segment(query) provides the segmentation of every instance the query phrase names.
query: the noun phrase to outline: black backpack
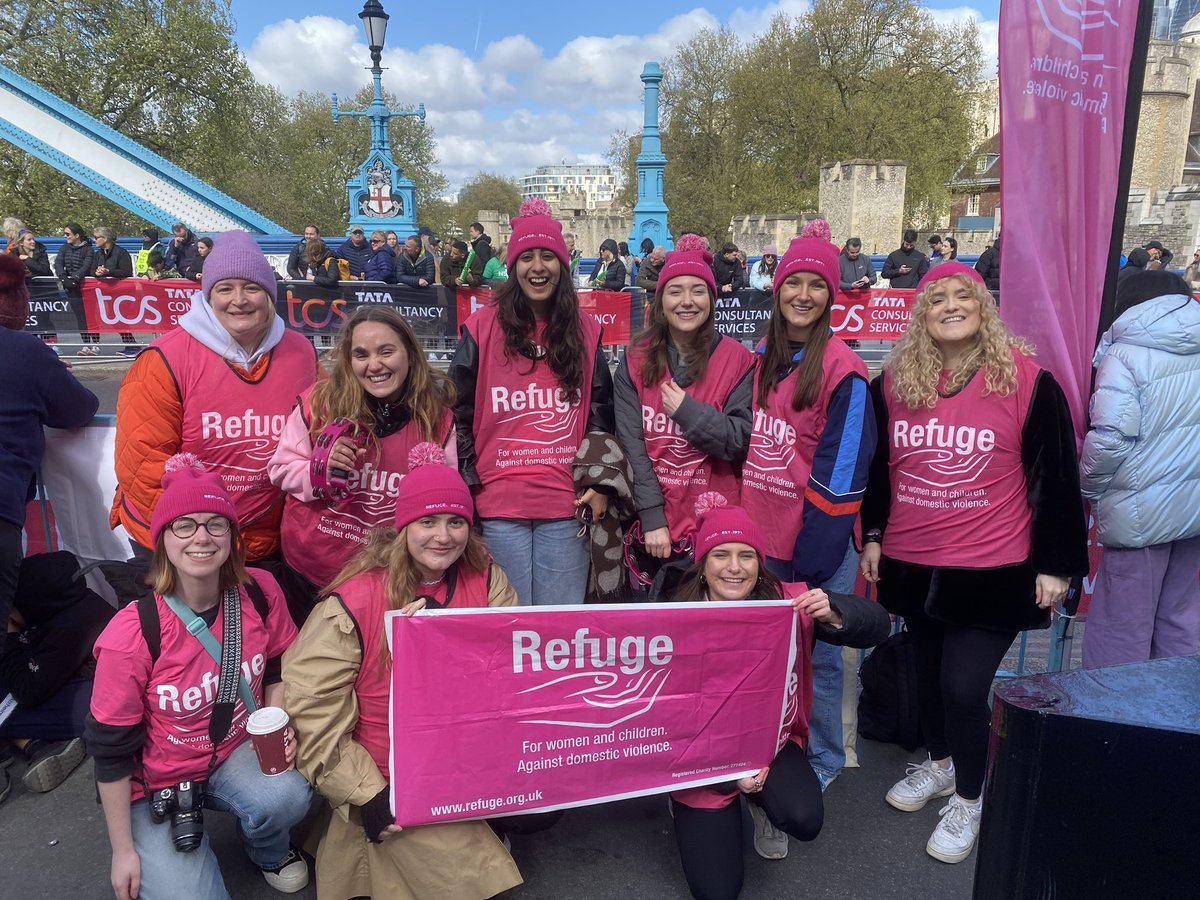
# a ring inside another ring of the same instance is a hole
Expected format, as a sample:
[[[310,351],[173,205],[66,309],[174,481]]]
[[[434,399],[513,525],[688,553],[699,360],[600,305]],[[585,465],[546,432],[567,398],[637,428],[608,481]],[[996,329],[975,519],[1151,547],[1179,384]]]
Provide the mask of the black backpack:
[[[915,656],[911,635],[906,629],[893,634],[871,651],[860,668],[861,691],[858,708],[858,730],[863,737],[873,740],[899,744],[911,753],[924,743],[920,724]]]

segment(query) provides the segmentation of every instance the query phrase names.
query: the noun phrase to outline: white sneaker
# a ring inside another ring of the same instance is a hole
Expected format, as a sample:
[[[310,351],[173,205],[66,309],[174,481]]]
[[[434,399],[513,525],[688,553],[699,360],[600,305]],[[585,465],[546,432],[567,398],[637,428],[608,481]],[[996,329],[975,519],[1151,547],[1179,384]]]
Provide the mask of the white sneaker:
[[[788,852],[788,835],[775,827],[763,809],[754,803],[748,803],[754,826],[754,848],[760,857],[771,860],[777,860],[785,858]]]
[[[945,769],[933,765],[932,761],[926,760],[919,764],[909,764],[906,777],[894,785],[885,796],[888,804],[901,811],[912,812],[920,810],[932,799],[952,795],[956,788],[953,768]]]
[[[931,835],[926,848],[929,855],[945,863],[957,863],[966,859],[970,854],[974,846],[980,826],[982,805],[977,801],[973,804],[955,795],[939,812],[941,819]]]
[[[277,891],[284,893],[295,893],[301,891],[309,884],[309,873],[306,861],[294,848],[290,848],[288,855],[279,865],[270,869],[260,869],[268,885]]]

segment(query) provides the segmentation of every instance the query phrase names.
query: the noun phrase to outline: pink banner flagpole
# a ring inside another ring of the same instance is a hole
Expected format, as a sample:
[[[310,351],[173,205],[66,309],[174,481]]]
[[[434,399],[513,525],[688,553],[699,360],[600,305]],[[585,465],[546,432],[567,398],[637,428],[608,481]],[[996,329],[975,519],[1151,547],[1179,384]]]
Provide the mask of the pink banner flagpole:
[[[1056,376],[1066,393],[1079,441],[1085,432],[1093,357],[1106,279],[1114,236],[1114,210],[1118,204],[1131,61],[1139,9],[1138,0],[1006,0],[1001,6],[999,61],[1001,125],[1001,184],[1003,232],[1001,278],[1002,315],[1011,330],[1035,343],[1039,360]]]

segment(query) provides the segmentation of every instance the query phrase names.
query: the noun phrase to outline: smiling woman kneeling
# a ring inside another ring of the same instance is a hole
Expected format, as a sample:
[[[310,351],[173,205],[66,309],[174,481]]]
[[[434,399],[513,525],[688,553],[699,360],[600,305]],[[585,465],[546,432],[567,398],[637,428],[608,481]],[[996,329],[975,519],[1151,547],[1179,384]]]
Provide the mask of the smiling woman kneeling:
[[[202,809],[234,813],[246,853],[275,890],[292,893],[308,884],[307,865],[289,845],[289,831],[308,811],[312,789],[294,769],[296,741],[290,727],[285,734],[286,771],[264,776],[247,735],[249,712],[262,705],[281,705],[280,656],[296,634],[278,586],[267,572],[244,568],[245,552],[236,508],[219,475],[205,471],[195,456],[184,454],[168,459],[161,493],[149,527],[154,550],[149,574],[154,596],[123,607],[96,641],[96,680],[84,736],[93,758],[112,851],[111,882],[119,900],[187,897],[205,900],[229,900],[203,821]]]
[[[750,778],[672,793],[671,803],[676,839],[691,895],[698,900],[731,900],[739,895],[743,884],[742,817],[739,796],[745,794],[754,823],[755,851],[766,860],[786,857],[788,835],[803,841],[813,841],[823,825],[823,803],[820,783],[805,754],[812,700],[812,650],[817,638],[828,643],[869,648],[886,638],[889,628],[889,616],[874,604],[854,596],[833,594],[798,583],[782,583],[764,567],[765,546],[761,532],[743,508],[725,505],[721,494],[702,494],[697,504],[699,523],[695,539],[696,562],[684,575],[675,599],[717,601],[790,599],[797,615],[796,652],[779,749],[771,763]]]
[[[413,469],[400,484],[393,528],[376,528],[364,550],[335,578],[325,599],[317,605],[285,660],[286,706],[300,738],[299,767],[333,809],[317,852],[318,900],[338,900],[358,896],[468,900],[489,897],[522,882],[517,867],[491,828],[483,820],[400,828],[393,823],[389,801],[390,783],[405,773],[390,769],[388,705],[392,662],[386,646],[384,615],[391,609],[410,615],[423,608],[511,606],[518,600],[504,573],[470,529],[473,505],[467,485],[453,468],[430,463]],[[419,445],[414,454],[428,455],[437,445]]]

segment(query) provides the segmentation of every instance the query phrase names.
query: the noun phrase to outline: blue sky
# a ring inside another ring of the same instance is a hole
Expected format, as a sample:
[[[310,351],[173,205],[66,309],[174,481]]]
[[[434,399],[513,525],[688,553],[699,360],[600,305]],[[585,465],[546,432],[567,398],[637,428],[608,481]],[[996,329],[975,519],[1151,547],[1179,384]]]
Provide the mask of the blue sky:
[[[671,0],[642,3],[611,2],[594,6],[598,13],[575,12],[569,5],[533,1],[499,4],[408,4],[382,0],[390,16],[384,60],[384,86],[412,103],[424,102],[437,139],[440,166],[454,189],[478,170],[493,171],[514,177],[530,173],[540,164],[603,162],[611,134],[618,129],[639,130],[641,122],[639,71],[647,60],[666,61],[677,47],[701,29],[729,25],[745,40],[763,32],[776,12],[794,16],[808,8],[805,0],[770,0],[697,4]],[[282,19],[279,4],[232,0],[238,42],[258,78],[288,93],[304,90],[350,95],[367,82],[368,54],[357,15],[362,5],[293,0]],[[980,25],[986,67],[994,74],[999,0],[974,3],[935,0],[928,5],[938,19],[951,22],[973,17]]]

